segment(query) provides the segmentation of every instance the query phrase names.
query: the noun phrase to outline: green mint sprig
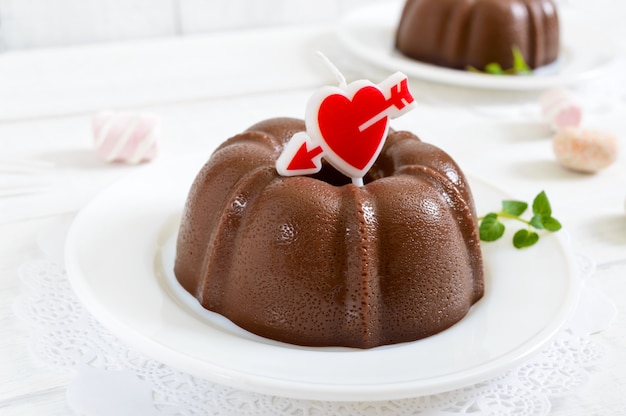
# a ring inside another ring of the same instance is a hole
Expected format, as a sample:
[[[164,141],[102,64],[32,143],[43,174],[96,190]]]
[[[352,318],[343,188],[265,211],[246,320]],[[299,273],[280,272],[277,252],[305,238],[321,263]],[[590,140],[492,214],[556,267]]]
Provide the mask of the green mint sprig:
[[[527,64],[520,49],[516,46],[512,46],[513,62],[513,67],[505,70],[499,63],[488,63],[483,71],[472,66],[467,66],[467,70],[471,72],[491,74],[492,75],[528,75],[532,74],[532,69]]]
[[[542,191],[534,198],[532,206],[532,211],[533,215],[530,220],[526,220],[520,217],[528,209],[528,203],[522,201],[510,200],[506,200],[502,201],[502,207],[501,211],[496,213],[492,212],[482,217],[478,218],[480,240],[488,242],[495,241],[501,238],[505,231],[505,226],[501,219],[509,219],[518,221],[526,224],[526,228],[522,228],[515,233],[513,239],[513,244],[516,248],[520,249],[532,246],[539,240],[539,234],[534,230],[545,230],[551,232],[555,232],[561,229],[561,225],[559,221],[552,216],[552,210],[546,193]]]

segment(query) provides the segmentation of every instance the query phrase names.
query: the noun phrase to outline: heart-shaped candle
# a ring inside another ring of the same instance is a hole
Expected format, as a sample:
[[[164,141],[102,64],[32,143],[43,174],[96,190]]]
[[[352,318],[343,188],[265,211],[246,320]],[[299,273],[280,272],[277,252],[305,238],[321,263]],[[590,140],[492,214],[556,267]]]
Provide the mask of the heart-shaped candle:
[[[339,171],[352,179],[353,183],[361,186],[365,175],[377,158],[385,142],[389,127],[389,120],[400,116],[415,106],[414,100],[408,88],[408,78],[399,71],[377,85],[367,80],[358,80],[347,85],[343,83],[338,87],[327,86],[322,88],[313,94],[308,103],[305,116],[306,132],[298,133],[288,142],[276,163],[277,172],[284,176],[304,175],[318,173],[321,168],[322,156]]]

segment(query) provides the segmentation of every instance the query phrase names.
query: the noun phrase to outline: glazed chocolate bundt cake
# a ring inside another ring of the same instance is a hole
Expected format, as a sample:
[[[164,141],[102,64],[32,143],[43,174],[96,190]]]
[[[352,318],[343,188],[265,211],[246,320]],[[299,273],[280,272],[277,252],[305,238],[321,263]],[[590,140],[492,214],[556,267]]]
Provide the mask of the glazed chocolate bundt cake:
[[[214,153],[198,174],[192,186],[183,212],[177,243],[175,274],[181,285],[207,309],[219,313],[246,330],[271,339],[305,346],[339,346],[365,348],[416,340],[438,333],[461,320],[482,296],[484,288],[482,260],[473,199],[465,177],[454,161],[439,148],[423,142],[410,132],[390,131],[381,154],[364,179],[364,187],[357,187],[327,163],[315,176],[282,177],[276,172],[275,163],[287,141],[297,132],[306,130],[304,122],[296,119],[278,118],[263,121],[223,143]]]
[[[513,48],[518,48],[529,68],[537,68],[553,62],[557,59],[559,51],[559,20],[556,6],[552,0],[406,0],[396,33],[396,48],[403,54],[416,60],[441,66],[459,69],[464,69],[469,66],[482,70],[489,64],[496,63],[505,68],[513,68]]]

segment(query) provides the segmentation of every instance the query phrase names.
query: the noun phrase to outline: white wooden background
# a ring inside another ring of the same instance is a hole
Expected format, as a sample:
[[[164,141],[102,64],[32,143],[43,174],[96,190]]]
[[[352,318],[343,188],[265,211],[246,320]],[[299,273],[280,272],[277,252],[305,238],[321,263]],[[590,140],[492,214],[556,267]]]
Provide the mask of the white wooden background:
[[[388,0],[0,0],[0,51],[141,38],[203,33],[220,30],[228,30],[273,25],[300,24],[332,22],[348,10],[369,3]]]

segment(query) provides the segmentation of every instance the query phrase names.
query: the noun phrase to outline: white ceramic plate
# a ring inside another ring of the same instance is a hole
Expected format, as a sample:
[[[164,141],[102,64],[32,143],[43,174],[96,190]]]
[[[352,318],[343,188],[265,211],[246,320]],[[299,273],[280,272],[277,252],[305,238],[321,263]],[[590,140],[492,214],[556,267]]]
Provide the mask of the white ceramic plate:
[[[338,26],[337,32],[338,38],[345,48],[359,58],[367,62],[392,71],[401,71],[410,76],[440,83],[477,88],[509,90],[537,90],[573,84],[596,77],[601,74],[615,57],[615,44],[597,28],[591,28],[573,19],[561,14],[561,33],[562,45],[558,61],[543,68],[537,69],[529,76],[497,76],[452,69],[419,62],[406,57],[394,49],[395,31],[400,19],[402,5],[397,3],[382,3],[357,9],[345,17]]]
[[[381,400],[405,398],[451,390],[496,376],[527,357],[546,343],[565,320],[578,294],[577,278],[566,248],[557,235],[543,237],[537,247],[524,251],[515,250],[509,241],[486,245],[484,252],[486,271],[486,294],[461,322],[440,334],[419,341],[363,350],[344,348],[315,348],[294,346],[258,337],[239,328],[221,316],[203,310],[172,282],[173,246],[179,217],[190,185],[203,161],[196,157],[172,163],[152,166],[118,183],[97,197],[79,213],[69,232],[66,248],[66,266],[70,280],[79,298],[94,316],[128,345],[168,365],[215,382],[246,390],[289,397],[320,400]],[[497,209],[504,194],[482,182],[473,180],[473,192],[481,210]]]

